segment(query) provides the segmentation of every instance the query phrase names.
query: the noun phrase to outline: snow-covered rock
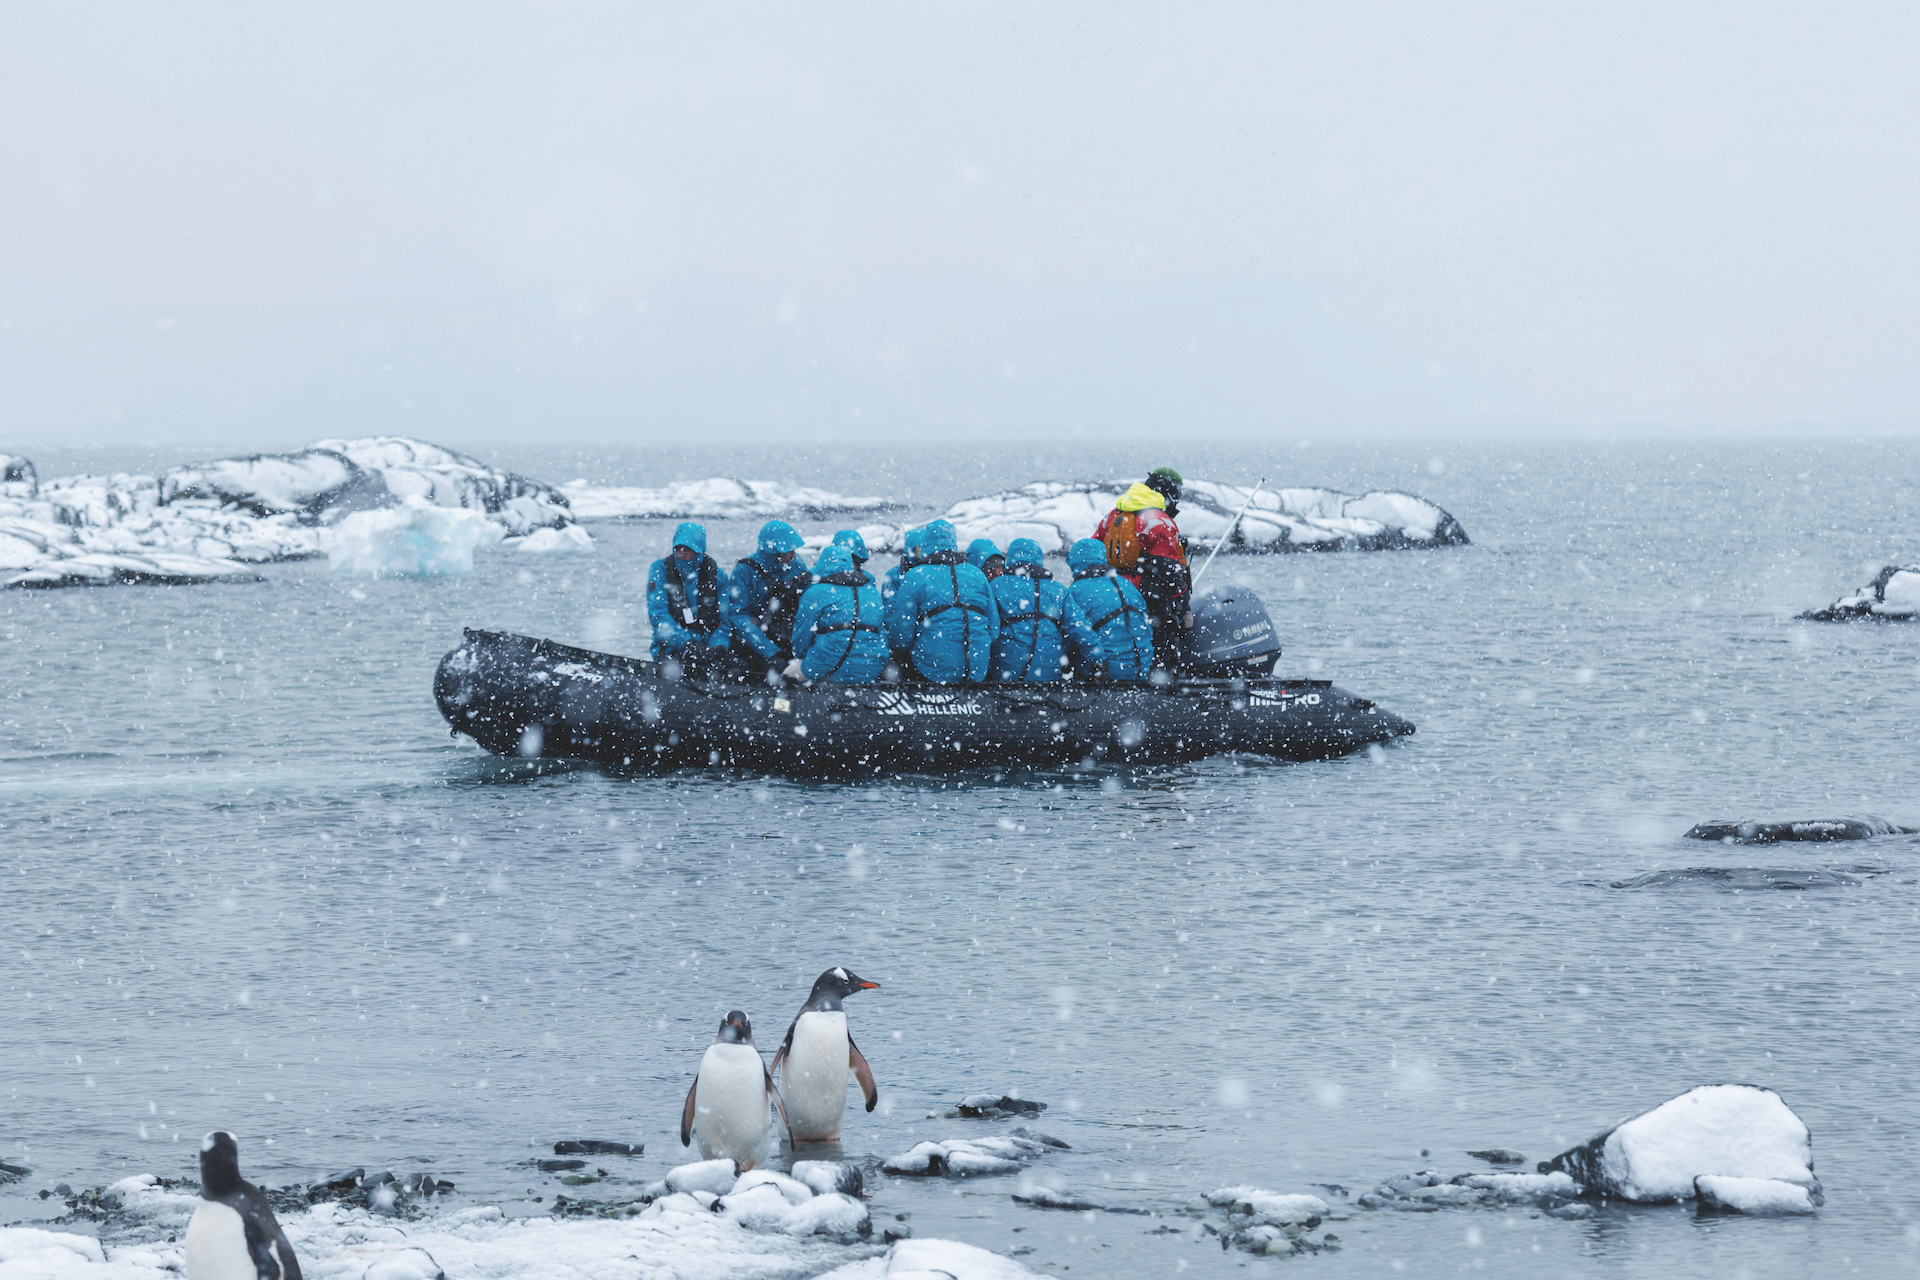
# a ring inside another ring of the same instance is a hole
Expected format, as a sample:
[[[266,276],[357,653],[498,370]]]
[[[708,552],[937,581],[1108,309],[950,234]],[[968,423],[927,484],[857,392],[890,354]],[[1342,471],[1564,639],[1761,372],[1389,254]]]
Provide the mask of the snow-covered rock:
[[[409,495],[400,507],[357,512],[345,517],[326,539],[329,560],[335,572],[390,577],[448,576],[472,572],[475,550],[502,541],[502,527],[472,509],[437,506],[416,495]]]
[[[684,1164],[670,1169],[665,1178],[666,1187],[673,1192],[689,1192],[702,1191],[717,1195],[725,1194],[733,1190],[740,1177],[738,1165],[730,1159],[715,1159]]]
[[[883,1167],[887,1172],[911,1176],[969,1176],[1018,1172],[1026,1161],[1044,1155],[1049,1149],[1048,1144],[1030,1138],[1007,1135],[986,1138],[920,1142],[908,1151],[885,1162]]]
[[[102,585],[123,582],[193,583],[254,580],[246,565],[323,555],[331,528],[362,511],[403,509],[412,501],[477,515],[525,552],[590,552],[592,539],[576,527],[559,490],[433,445],[396,436],[327,440],[298,453],[227,459],[174,469],[158,479],[146,475],[76,476],[37,483],[31,463],[8,455],[0,461],[0,473],[19,477],[0,483],[0,584],[15,586]]]
[[[716,518],[768,518],[794,515],[819,516],[831,513],[882,512],[898,505],[885,498],[849,496],[815,488],[785,486],[776,482],[717,478],[678,482],[659,488],[604,486],[577,479],[562,487],[576,519],[648,518],[663,519]]]
[[[1209,1192],[1204,1197],[1210,1205],[1226,1208],[1228,1212],[1249,1215],[1257,1222],[1278,1226],[1297,1225],[1324,1218],[1332,1210],[1324,1199],[1310,1194],[1285,1194],[1251,1186],[1234,1186]]]
[[[1802,620],[1837,621],[1860,619],[1880,619],[1907,620],[1920,613],[1920,566],[1887,565],[1883,568],[1871,583],[1821,610],[1811,611],[1798,615]]]
[[[1467,544],[1468,536],[1451,514],[1424,498],[1392,491],[1373,491],[1357,496],[1320,488],[1263,489],[1236,527],[1232,518],[1251,493],[1246,489],[1197,479],[1185,485],[1177,523],[1193,545],[1206,550],[1226,539],[1222,553],[1405,549]],[[1129,485],[1118,483],[1069,483],[1048,481],[952,504],[943,517],[955,525],[961,546],[976,538],[990,538],[1003,547],[1016,537],[1033,538],[1049,554],[1063,555],[1075,540],[1089,536]],[[872,553],[899,552],[906,527],[877,526],[860,530]]]
[[[864,1177],[860,1166],[851,1162],[813,1161],[796,1161],[792,1168],[792,1177],[817,1194],[836,1192],[858,1197],[864,1193]]]
[[[1702,1209],[1759,1216],[1779,1216],[1811,1214],[1824,1203],[1824,1197],[1816,1187],[1797,1182],[1770,1179],[1703,1175],[1695,1179],[1696,1196]]]
[[[1581,1194],[1582,1187],[1564,1172],[1555,1171],[1543,1174],[1502,1173],[1469,1175],[1459,1180],[1461,1185],[1489,1193],[1489,1199],[1506,1202],[1536,1202],[1545,1198],[1575,1198]]]
[[[524,554],[594,554],[595,542],[584,527],[576,524],[560,528],[540,528],[523,537],[505,539],[500,545]]]
[[[1808,1128],[1775,1092],[1749,1084],[1702,1085],[1628,1120],[1549,1161],[1542,1171],[1561,1171],[1585,1187],[1587,1194],[1636,1201],[1669,1201],[1693,1198],[1696,1179],[1704,1175],[1795,1182],[1817,1192]]]
[[[893,1245],[886,1255],[846,1265],[823,1274],[816,1280],[1020,1280],[1037,1274],[1017,1261],[979,1247],[945,1239],[927,1238],[901,1240]]]

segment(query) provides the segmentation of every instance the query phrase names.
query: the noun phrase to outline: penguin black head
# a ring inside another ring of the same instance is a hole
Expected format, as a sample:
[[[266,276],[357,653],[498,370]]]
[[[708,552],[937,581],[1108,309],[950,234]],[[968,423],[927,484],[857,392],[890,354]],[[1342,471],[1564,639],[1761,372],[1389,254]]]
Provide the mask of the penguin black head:
[[[879,984],[862,979],[844,967],[835,967],[823,972],[816,981],[803,1010],[837,1010],[842,1007],[841,1002],[845,997],[861,990],[878,989]]]
[[[751,1024],[744,1011],[735,1010],[728,1013],[720,1026],[715,1043],[753,1043]]]
[[[213,1131],[203,1138],[199,1158],[203,1199],[216,1200],[229,1194],[241,1184],[237,1156],[237,1142],[233,1134],[226,1131]]]

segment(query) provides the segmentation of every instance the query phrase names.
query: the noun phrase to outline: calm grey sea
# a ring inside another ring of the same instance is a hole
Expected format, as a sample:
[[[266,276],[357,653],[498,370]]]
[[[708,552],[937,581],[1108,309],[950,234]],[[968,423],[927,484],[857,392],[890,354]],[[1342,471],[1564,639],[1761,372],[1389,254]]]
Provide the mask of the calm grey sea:
[[[537,1213],[560,1187],[517,1164],[559,1137],[645,1140],[647,1153],[616,1171],[646,1181],[683,1157],[673,1131],[697,1059],[727,1008],[747,1009],[770,1052],[820,969],[839,962],[884,985],[849,1006],[886,1103],[848,1122],[848,1154],[886,1156],[966,1127],[927,1115],[968,1093],[1012,1091],[1050,1104],[1040,1126],[1073,1144],[1036,1169],[1056,1184],[1155,1209],[1223,1184],[1362,1187],[1415,1169],[1468,1170],[1467,1149],[1501,1144],[1539,1159],[1699,1082],[1746,1081],[1776,1087],[1810,1125],[1829,1206],[1814,1220],[1699,1220],[1681,1208],[1612,1209],[1585,1223],[1507,1213],[1363,1214],[1340,1226],[1346,1250],[1290,1264],[1249,1258],[1127,1216],[1044,1213],[1012,1204],[1013,1179],[882,1184],[875,1212],[1084,1276],[1222,1275],[1291,1264],[1324,1275],[1790,1276],[1909,1273],[1920,1258],[1920,1071],[1920,846],[1912,839],[1741,849],[1680,840],[1700,819],[1875,814],[1920,825],[1920,625],[1816,626],[1791,620],[1920,550],[1920,443],[1217,446],[1168,454],[1082,440],[1039,448],[504,450],[498,460],[545,479],[648,483],[725,473],[905,496],[927,506],[1035,479],[1127,475],[1167,461],[1210,479],[1413,489],[1453,511],[1475,545],[1441,552],[1222,560],[1214,572],[1260,592],[1288,645],[1283,671],[1324,675],[1415,720],[1420,732],[1376,754],[1299,766],[1224,757],[1176,768],[816,782],[708,771],[645,778],[503,763],[449,737],[429,694],[433,666],[471,624],[637,654],[645,649],[643,577],[666,525],[596,525],[597,556],[533,561],[491,552],[466,579],[388,582],[335,576],[323,562],[268,567],[262,585],[0,593],[0,1157],[36,1171],[0,1199],[0,1222],[46,1215],[34,1188],[191,1171],[199,1134],[220,1125],[242,1134],[249,1174],[278,1183],[357,1166],[432,1169],[475,1197]],[[1736,892],[1683,876],[1654,889],[1611,886],[1652,869],[1862,867],[1856,887]],[[712,521],[717,554],[750,550],[753,522]]]

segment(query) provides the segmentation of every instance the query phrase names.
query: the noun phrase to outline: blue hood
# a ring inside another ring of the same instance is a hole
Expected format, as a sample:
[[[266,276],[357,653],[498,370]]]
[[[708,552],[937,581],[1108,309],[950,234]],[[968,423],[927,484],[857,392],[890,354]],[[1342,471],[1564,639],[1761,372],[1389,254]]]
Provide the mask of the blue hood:
[[[982,567],[988,558],[1002,555],[997,545],[991,539],[979,538],[970,543],[967,554],[967,562],[976,567]]]
[[[1068,556],[1069,567],[1076,573],[1084,569],[1107,564],[1107,549],[1104,543],[1098,539],[1087,538],[1077,541],[1072,547]]]
[[[803,539],[791,525],[784,520],[769,520],[759,532],[757,550],[762,553],[770,553],[776,555],[798,550],[803,544]]]
[[[855,567],[852,555],[845,546],[836,544],[829,546],[822,551],[814,567],[814,573],[819,577],[851,570]]]
[[[1042,564],[1044,556],[1043,550],[1037,541],[1027,538],[1018,538],[1010,542],[1006,558],[1009,567],[1036,565]]]
[[[683,546],[690,548],[699,556],[705,556],[707,549],[707,536],[703,526],[694,522],[682,522],[676,528],[671,545],[675,548]]]
[[[957,531],[951,523],[943,519],[934,521],[925,527],[919,547],[923,553],[932,554],[957,550]]]
[[[861,534],[856,530],[842,530],[835,533],[832,541],[834,545],[846,548],[854,560],[864,560],[869,558],[867,547]]]

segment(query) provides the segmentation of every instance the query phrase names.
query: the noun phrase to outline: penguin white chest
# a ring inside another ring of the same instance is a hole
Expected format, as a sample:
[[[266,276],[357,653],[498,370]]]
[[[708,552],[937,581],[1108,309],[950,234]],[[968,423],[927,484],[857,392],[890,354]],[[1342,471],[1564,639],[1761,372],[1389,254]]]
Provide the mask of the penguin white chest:
[[[801,1014],[793,1027],[792,1043],[782,1067],[781,1090],[796,1141],[833,1141],[839,1139],[844,1121],[850,1058],[845,1011],[814,1011]]]
[[[732,1158],[745,1170],[752,1168],[763,1154],[771,1128],[770,1107],[764,1064],[757,1051],[747,1044],[723,1043],[711,1045],[703,1057],[696,1082],[694,1127],[704,1156],[709,1159]]]
[[[239,1213],[228,1205],[204,1200],[195,1210],[188,1227],[185,1242],[185,1264],[188,1280],[257,1280],[258,1273],[248,1250],[244,1223]]]

